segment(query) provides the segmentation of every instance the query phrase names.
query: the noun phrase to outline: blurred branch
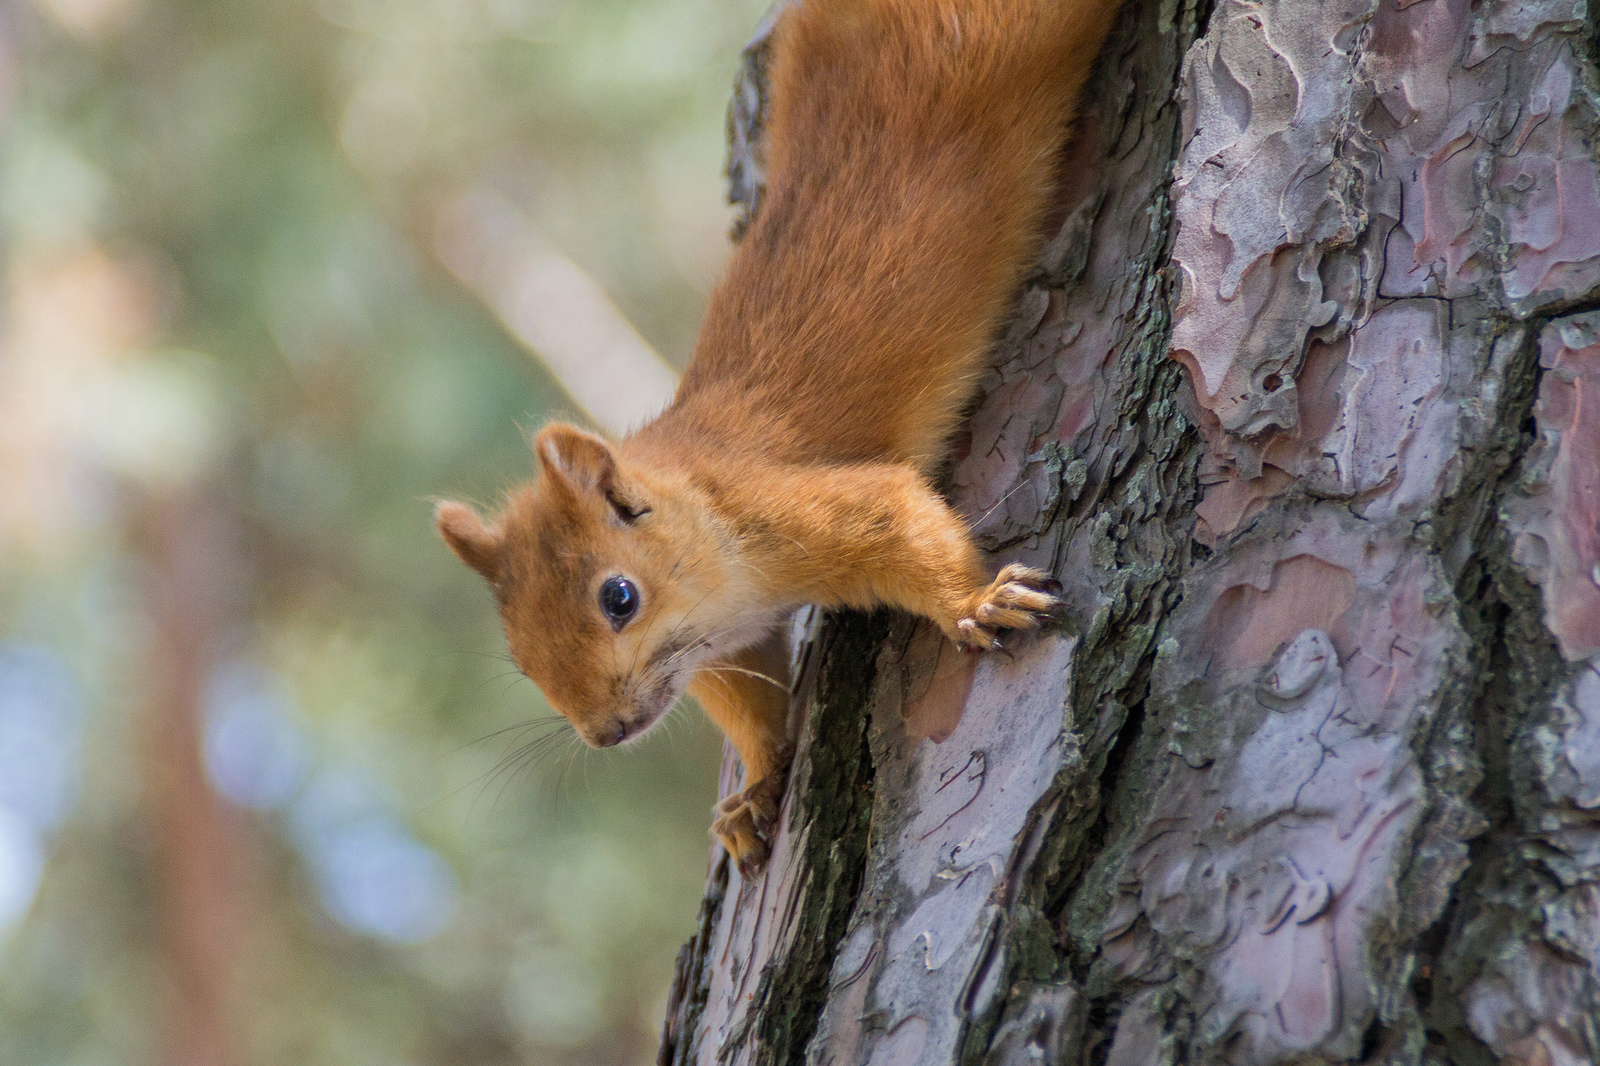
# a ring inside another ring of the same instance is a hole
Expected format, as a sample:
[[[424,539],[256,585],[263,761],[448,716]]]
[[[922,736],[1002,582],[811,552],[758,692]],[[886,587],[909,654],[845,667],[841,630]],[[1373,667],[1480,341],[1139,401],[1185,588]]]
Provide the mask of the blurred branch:
[[[620,436],[656,415],[669,401],[676,386],[676,373],[638,334],[597,283],[577,265],[544,242],[524,214],[503,197],[488,191],[474,191],[453,202],[441,215],[436,231],[436,251],[447,268],[497,315],[509,332],[543,361],[571,397],[595,423],[610,434]]]

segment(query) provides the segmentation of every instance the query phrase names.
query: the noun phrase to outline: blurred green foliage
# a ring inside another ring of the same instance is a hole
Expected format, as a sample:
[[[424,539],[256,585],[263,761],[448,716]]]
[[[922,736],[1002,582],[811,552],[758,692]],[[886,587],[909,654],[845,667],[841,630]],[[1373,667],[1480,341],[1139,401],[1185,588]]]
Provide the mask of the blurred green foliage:
[[[0,903],[9,877],[28,894],[0,930],[0,1062],[17,1065],[166,1063],[182,1040],[184,985],[170,946],[187,916],[166,914],[150,723],[161,711],[158,599],[169,590],[151,547],[151,514],[212,515],[221,534],[197,723],[213,783],[247,790],[222,806],[231,875],[219,883],[242,928],[226,956],[226,1061],[269,1064],[652,1062],[673,955],[690,930],[703,880],[720,742],[692,707],[634,749],[589,753],[566,733],[534,752],[520,746],[551,731],[548,707],[508,665],[489,597],[434,537],[429,501],[447,493],[486,502],[530,470],[523,430],[571,409],[558,384],[438,262],[435,231],[444,205],[467,192],[490,189],[519,208],[548,242],[583,267],[666,359],[681,366],[726,245],[720,178],[723,109],[740,45],[766,5],[756,0],[39,0],[0,10],[5,98],[0,138],[0,246],[8,270],[0,343],[0,733],[28,707],[35,661],[60,664],[72,686],[55,716],[71,800],[63,819],[27,821],[14,835],[46,858],[36,887],[0,825]],[[410,885],[422,895],[363,920],[363,898]]]

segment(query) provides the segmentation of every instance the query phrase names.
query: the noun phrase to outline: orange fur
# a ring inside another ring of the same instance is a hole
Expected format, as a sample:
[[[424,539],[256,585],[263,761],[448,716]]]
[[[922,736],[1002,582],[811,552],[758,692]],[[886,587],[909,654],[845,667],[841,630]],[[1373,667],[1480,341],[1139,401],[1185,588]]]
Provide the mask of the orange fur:
[[[449,545],[494,587],[514,659],[590,744],[607,745],[640,735],[689,689],[730,737],[745,764],[747,789],[722,804],[715,828],[748,873],[763,863],[788,766],[786,664],[779,626],[798,605],[892,606],[930,618],[964,647],[997,648],[999,631],[1032,628],[1056,603],[1047,575],[1012,565],[992,581],[962,522],[928,483],[1035,248],[1074,103],[1117,7],[1113,0],[809,0],[786,13],[775,32],[766,199],[711,301],[695,353],[672,405],[659,418],[615,446],[567,425],[548,426],[534,441],[542,473],[489,525],[460,504],[441,504],[437,521]],[[626,576],[642,593],[638,614],[617,628],[596,604],[602,581]]]

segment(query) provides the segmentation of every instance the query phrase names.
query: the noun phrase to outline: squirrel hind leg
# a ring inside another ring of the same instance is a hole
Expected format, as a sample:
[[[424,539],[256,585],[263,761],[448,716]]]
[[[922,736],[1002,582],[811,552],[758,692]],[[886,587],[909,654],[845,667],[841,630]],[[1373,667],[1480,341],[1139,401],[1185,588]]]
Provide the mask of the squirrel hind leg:
[[[716,808],[712,831],[722,843],[746,880],[756,878],[767,866],[777,831],[779,814],[787,775],[772,774],[723,799]]]
[[[788,735],[789,701],[789,652],[787,628],[779,628],[755,645],[701,668],[690,685],[690,691],[738,752],[744,769],[744,788],[718,803],[712,829],[747,879],[754,877],[766,866],[777,830],[778,816],[794,749]]]

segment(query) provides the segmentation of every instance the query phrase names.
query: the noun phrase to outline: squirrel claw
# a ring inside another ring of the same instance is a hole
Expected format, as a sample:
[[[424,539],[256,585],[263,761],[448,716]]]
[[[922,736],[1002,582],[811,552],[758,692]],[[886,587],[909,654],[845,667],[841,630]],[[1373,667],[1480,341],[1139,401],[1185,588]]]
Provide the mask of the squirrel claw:
[[[785,781],[782,775],[770,775],[723,799],[714,810],[716,815],[711,828],[735,862],[745,880],[755,879],[764,869],[770,857],[772,843],[776,836],[778,815]]]
[[[956,623],[958,646],[967,651],[991,650],[1008,654],[1001,640],[1001,634],[1010,631],[1036,629],[1051,618],[1061,602],[1057,594],[1063,589],[1061,583],[1042,571],[1017,564],[1008,564],[987,588],[975,598],[966,615]]]

